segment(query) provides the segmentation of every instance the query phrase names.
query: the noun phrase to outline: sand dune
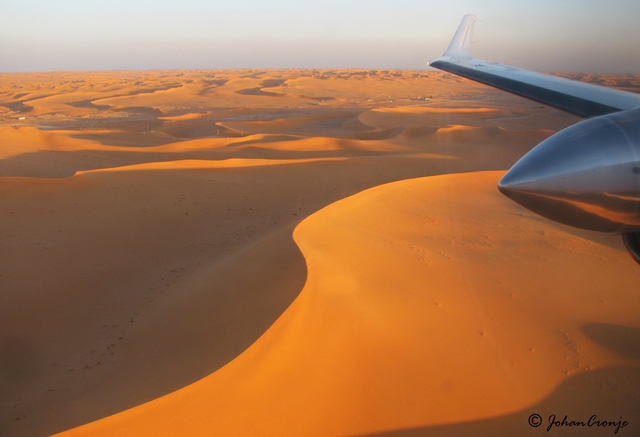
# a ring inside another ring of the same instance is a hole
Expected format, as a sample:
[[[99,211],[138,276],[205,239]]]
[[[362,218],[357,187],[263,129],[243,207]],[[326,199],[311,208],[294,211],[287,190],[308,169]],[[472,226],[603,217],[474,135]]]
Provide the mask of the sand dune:
[[[595,381],[612,385],[605,369],[638,364],[637,347],[629,343],[622,354],[608,343],[594,341],[584,328],[610,323],[612,315],[619,329],[637,330],[635,285],[640,278],[637,268],[616,239],[613,247],[592,240],[586,231],[581,236],[569,235],[563,227],[542,221],[501,196],[493,187],[502,173],[474,173],[409,180],[371,189],[336,203],[307,218],[295,230],[294,237],[305,257],[308,270],[306,285],[298,298],[262,337],[235,360],[212,375],[167,397],[62,435],[211,435],[365,435],[388,430],[461,423],[517,414],[523,421],[533,406],[543,415],[568,408],[561,403],[546,402],[564,383],[593,374]],[[607,393],[609,404],[599,400],[599,414],[617,420],[620,415],[632,420],[640,404],[631,400],[638,386],[619,379]],[[577,417],[590,417],[594,403],[585,402],[570,408]],[[627,266],[614,278],[601,272]],[[632,424],[625,432],[637,433],[639,424]],[[568,265],[574,274],[566,276]]]
[[[571,116],[443,73],[387,70],[253,70],[44,73],[0,75],[0,341],[0,435],[14,437],[51,434],[68,430],[68,435],[482,435],[539,433],[526,424],[531,412],[633,417],[637,410],[638,358],[637,271],[617,238],[560,227],[517,208],[494,189],[498,175],[544,138],[577,120]],[[594,78],[630,86],[635,78]]]
[[[487,127],[460,125],[456,124],[439,128],[428,138],[432,141],[452,143],[466,142],[477,143],[508,142],[512,144],[518,144],[523,141],[530,141],[532,140],[541,141],[550,135],[548,130],[524,130],[508,131],[503,128],[496,126]]]
[[[285,117],[268,120],[237,122],[225,122],[220,125],[249,134],[262,133],[285,132],[294,130],[303,126],[307,126],[316,123],[337,120],[341,123],[346,120],[357,114],[343,111],[336,111],[335,113],[328,111],[322,111],[300,116],[293,115]]]
[[[30,153],[38,151],[71,150],[80,150],[95,147],[95,145],[78,140],[46,132],[30,126],[20,127],[6,127],[0,127],[0,138],[3,147],[0,151],[0,158],[4,159],[26,153]]]
[[[253,159],[249,160],[243,159],[232,158],[223,160],[183,160],[137,164],[120,167],[115,167],[86,171],[80,171],[75,174],[79,176],[102,172],[118,172],[164,170],[206,169],[244,168],[248,167],[274,165],[307,163],[321,161],[332,161],[341,159],[339,158],[330,158],[322,160],[314,159],[286,160],[269,160]]]
[[[349,144],[353,144],[353,142],[331,138],[316,137],[300,139],[296,138],[288,139],[284,141],[277,141],[280,137],[276,137],[271,140],[268,135],[257,135],[256,137],[248,140],[235,143],[231,146],[235,149],[240,149],[250,147],[275,150],[283,150],[303,152],[308,151],[319,151],[342,150],[349,148]]]
[[[428,126],[415,126],[404,129],[402,133],[402,136],[410,140],[429,136],[435,133],[439,128]]]

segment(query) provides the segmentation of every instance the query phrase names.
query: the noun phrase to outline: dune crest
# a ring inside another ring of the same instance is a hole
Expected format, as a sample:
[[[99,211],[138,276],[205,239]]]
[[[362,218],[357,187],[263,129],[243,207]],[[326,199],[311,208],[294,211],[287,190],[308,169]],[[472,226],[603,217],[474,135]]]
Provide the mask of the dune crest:
[[[0,126],[0,142],[2,146],[0,149],[0,159],[4,159],[26,153],[31,153],[39,151],[56,150],[76,150],[89,149],[99,147],[97,143],[80,140],[48,132],[29,126],[12,127],[4,126]]]
[[[399,113],[422,114],[442,114],[440,113],[470,114],[498,113],[503,112],[498,109],[481,107],[477,108],[469,107],[435,107],[411,106],[410,107],[382,108],[373,109],[374,112],[387,113]]]
[[[320,161],[332,161],[341,160],[345,158],[327,158],[309,159],[287,160],[251,159],[230,158],[221,160],[186,160],[155,162],[100,169],[85,171],[78,171],[75,175],[85,175],[94,173],[124,171],[164,170],[199,169],[233,168],[291,164],[299,164]]]

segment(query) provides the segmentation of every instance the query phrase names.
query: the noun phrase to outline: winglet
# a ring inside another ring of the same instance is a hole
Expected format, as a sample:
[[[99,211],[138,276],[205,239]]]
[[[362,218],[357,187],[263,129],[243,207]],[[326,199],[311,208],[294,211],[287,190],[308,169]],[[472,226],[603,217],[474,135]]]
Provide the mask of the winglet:
[[[471,59],[470,48],[471,40],[476,17],[475,15],[465,15],[450,44],[447,50],[444,54],[443,57],[447,56],[454,59]]]

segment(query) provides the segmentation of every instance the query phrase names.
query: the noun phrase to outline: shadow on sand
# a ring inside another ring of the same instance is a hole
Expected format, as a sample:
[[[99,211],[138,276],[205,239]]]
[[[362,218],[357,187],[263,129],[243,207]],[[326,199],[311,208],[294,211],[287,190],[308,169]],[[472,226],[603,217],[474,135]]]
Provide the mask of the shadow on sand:
[[[513,436],[619,436],[628,437],[640,435],[640,367],[619,366],[587,372],[574,377],[562,384],[543,401],[523,410],[504,416],[468,422],[397,430],[367,435],[367,437],[470,436],[478,437]],[[627,421],[627,425],[619,429],[616,434],[617,423],[606,426],[589,425],[589,420],[595,414],[598,421],[616,422]],[[552,427],[548,430],[551,415],[555,415],[559,425],[566,415],[568,424],[572,421],[585,422],[584,426],[579,425],[571,426],[564,425]],[[530,425],[530,419],[534,424],[541,423],[536,427]],[[600,332],[602,328],[598,326],[594,329]]]
[[[640,328],[630,327],[604,323],[587,323],[582,328],[583,332],[595,342],[608,349],[625,358],[640,359]]]

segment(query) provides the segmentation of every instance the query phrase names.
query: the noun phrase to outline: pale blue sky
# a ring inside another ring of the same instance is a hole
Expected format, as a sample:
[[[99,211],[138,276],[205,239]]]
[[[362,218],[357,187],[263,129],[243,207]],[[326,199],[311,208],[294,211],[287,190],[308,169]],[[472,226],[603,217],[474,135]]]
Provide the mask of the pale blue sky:
[[[464,13],[478,14],[473,49],[475,57],[542,71],[578,71],[640,73],[640,27],[637,23],[640,13],[640,0],[529,0],[523,1],[491,0],[278,0],[268,1],[248,0],[212,1],[198,0],[0,0],[0,72],[74,70],[239,68],[341,68],[345,67],[423,69],[429,59],[443,54]]]

